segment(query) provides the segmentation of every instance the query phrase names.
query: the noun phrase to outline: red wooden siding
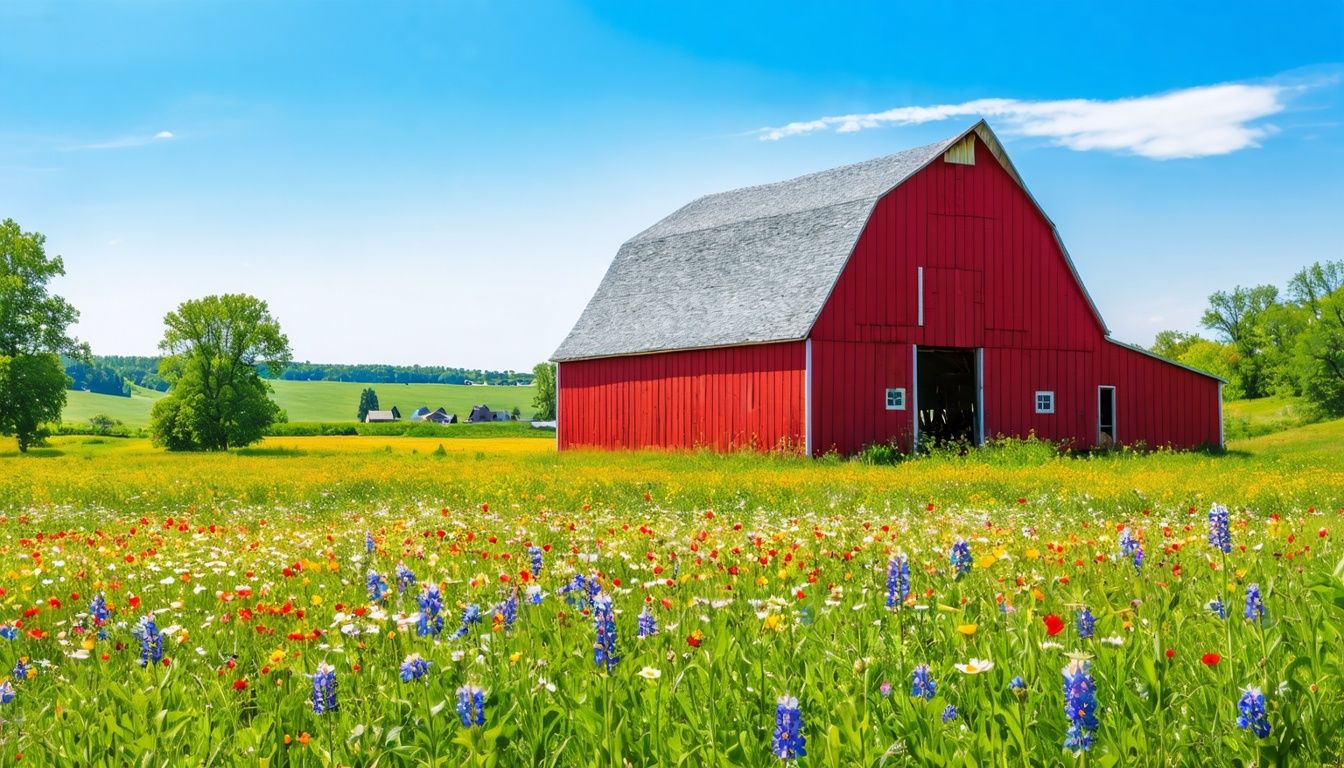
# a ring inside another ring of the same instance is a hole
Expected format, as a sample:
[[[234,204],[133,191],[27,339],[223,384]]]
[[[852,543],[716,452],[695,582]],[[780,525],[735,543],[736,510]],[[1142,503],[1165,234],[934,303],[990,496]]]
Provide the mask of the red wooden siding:
[[[742,448],[803,450],[805,435],[805,343],[795,342],[563,362],[559,366],[558,419],[559,447],[641,448],[652,447],[689,449],[707,446],[722,451]]]
[[[1028,196],[978,138],[975,166],[936,161],[880,200],[813,330],[813,451],[857,452],[868,444],[893,440],[908,448],[915,411],[886,411],[883,396],[886,387],[905,387],[910,406],[916,405],[911,346],[984,348],[984,423],[986,436],[1034,434],[1052,440],[1069,440],[1085,448],[1097,439],[1097,386],[1115,385],[1119,441],[1188,447],[1219,442],[1219,404],[1216,381],[1106,341],[1102,327],[1057,242],[1052,227]],[[1034,395],[1038,389],[1055,392],[1055,413],[1036,414]],[[919,324],[920,268],[923,272],[923,325]]]

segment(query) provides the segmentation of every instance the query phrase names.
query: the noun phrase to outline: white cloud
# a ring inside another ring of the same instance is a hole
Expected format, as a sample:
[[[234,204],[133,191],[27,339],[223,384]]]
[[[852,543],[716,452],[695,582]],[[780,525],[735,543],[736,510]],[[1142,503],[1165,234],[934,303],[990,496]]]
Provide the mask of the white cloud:
[[[142,135],[128,136],[110,140],[70,146],[64,149],[69,150],[105,150],[137,147],[173,139],[175,135],[170,131],[164,130],[151,135]]]
[[[876,127],[914,125],[956,118],[982,117],[990,120],[1007,133],[1049,139],[1054,143],[1077,151],[1100,150],[1127,153],[1155,159],[1189,158],[1225,154],[1258,145],[1258,141],[1275,129],[1271,126],[1254,122],[1285,110],[1288,94],[1305,86],[1232,83],[1184,89],[1161,94],[1113,100],[1072,99],[1035,101],[998,98],[979,99],[957,104],[899,107],[875,113],[830,116],[757,131],[760,139],[770,141],[829,130],[848,134]]]

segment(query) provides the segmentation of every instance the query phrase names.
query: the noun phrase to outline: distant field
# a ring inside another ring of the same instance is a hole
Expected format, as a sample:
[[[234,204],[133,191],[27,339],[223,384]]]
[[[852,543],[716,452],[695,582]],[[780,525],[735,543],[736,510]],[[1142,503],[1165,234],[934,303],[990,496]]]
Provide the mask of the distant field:
[[[287,412],[290,421],[307,422],[354,422],[361,390],[373,385],[383,409],[397,406],[406,419],[413,410],[423,405],[433,409],[441,406],[463,419],[474,405],[485,404],[495,410],[512,410],[516,405],[526,419],[533,414],[534,387],[419,384],[390,384],[374,385],[338,382],[273,381],[274,398],[279,406]],[[104,414],[134,427],[147,426],[153,402],[163,394],[138,388],[131,398],[127,398],[72,391],[67,393],[67,403],[61,419],[66,423],[83,423],[95,415]]]
[[[1224,405],[1224,421],[1225,433],[1228,440],[1263,435],[1284,430],[1300,425],[1302,420],[1298,402],[1295,398],[1267,397],[1251,400],[1230,401]]]

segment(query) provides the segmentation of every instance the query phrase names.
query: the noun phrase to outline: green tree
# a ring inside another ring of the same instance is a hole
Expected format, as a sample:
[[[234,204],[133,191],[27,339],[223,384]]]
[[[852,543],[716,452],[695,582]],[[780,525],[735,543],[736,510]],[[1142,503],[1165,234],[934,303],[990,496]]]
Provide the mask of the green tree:
[[[58,420],[66,398],[65,391],[68,381],[59,358],[60,353],[83,359],[88,357],[88,348],[69,335],[67,329],[78,317],[78,312],[61,297],[50,294],[46,285],[51,278],[65,274],[63,261],[59,256],[48,257],[45,252],[45,237],[39,233],[23,232],[15,221],[7,219],[0,223],[0,434],[15,436],[21,453],[41,441],[43,423]]]
[[[172,450],[223,450],[256,442],[281,413],[269,396],[270,388],[257,369],[281,372],[292,357],[288,341],[265,302],[244,294],[228,294],[184,302],[165,317],[166,332],[160,346],[166,353],[159,373],[172,384],[169,395],[156,402],[151,415],[151,429],[156,443]]]
[[[358,409],[357,420],[363,422],[370,411],[379,410],[380,406],[376,392],[372,387],[368,387],[361,391]]]
[[[536,389],[533,405],[536,409],[536,417],[540,420],[551,420],[556,418],[557,409],[556,400],[556,364],[548,362],[542,362],[533,367],[534,385]]]
[[[1219,291],[1209,296],[1209,307],[1201,319],[1202,326],[1214,331],[1238,350],[1239,360],[1233,371],[1232,380],[1238,384],[1248,398],[1257,398],[1267,395],[1273,378],[1269,365],[1271,361],[1262,354],[1273,342],[1267,338],[1263,322],[1267,312],[1278,304],[1278,289],[1270,284],[1248,288],[1237,286],[1231,292]]]
[[[1154,342],[1150,348],[1153,353],[1171,360],[1177,360],[1191,348],[1196,343],[1203,340],[1198,334],[1189,333],[1172,330],[1165,330],[1157,333]]]
[[[1327,417],[1344,416],[1344,286],[1317,298],[1318,316],[1312,319],[1298,337],[1293,364],[1303,396],[1317,415]]]

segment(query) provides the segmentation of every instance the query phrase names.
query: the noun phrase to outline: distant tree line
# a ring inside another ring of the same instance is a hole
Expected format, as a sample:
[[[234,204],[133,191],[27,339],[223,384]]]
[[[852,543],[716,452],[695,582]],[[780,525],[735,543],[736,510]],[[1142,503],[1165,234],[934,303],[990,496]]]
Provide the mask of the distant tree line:
[[[1312,417],[1344,417],[1344,260],[1314,264],[1294,274],[1283,291],[1274,285],[1242,286],[1212,294],[1200,324],[1211,332],[1212,338],[1176,331],[1160,331],[1151,349],[1155,353],[1225,378],[1224,399],[1258,398],[1272,395],[1302,397]]]
[[[298,381],[335,381],[380,384],[408,384],[415,383],[464,384],[469,381],[476,384],[502,385],[533,384],[533,374],[528,372],[501,371],[435,366],[398,366],[374,364],[319,364],[304,362],[287,364],[277,378]],[[168,383],[160,374],[161,357],[94,355],[89,360],[63,359],[66,373],[73,380],[68,388],[109,394],[130,395],[130,388],[122,382],[160,391],[168,390]],[[269,375],[263,365],[262,376]]]

